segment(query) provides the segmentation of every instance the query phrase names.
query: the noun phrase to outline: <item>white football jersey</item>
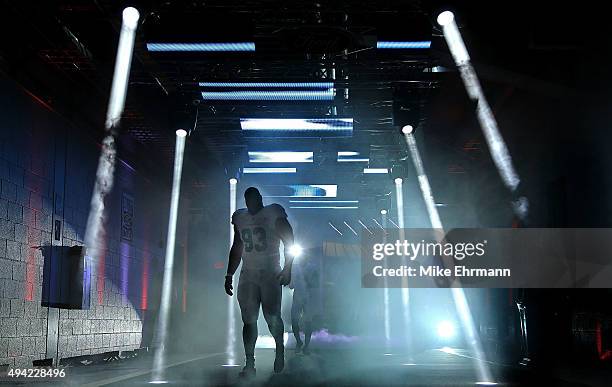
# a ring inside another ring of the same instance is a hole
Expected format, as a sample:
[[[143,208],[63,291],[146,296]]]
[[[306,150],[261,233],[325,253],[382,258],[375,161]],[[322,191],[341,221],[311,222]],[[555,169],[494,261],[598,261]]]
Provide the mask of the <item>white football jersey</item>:
[[[262,208],[258,213],[253,215],[249,213],[247,209],[239,209],[232,216],[232,223],[237,227],[244,246],[242,256],[243,266],[243,270],[272,269],[277,270],[280,266],[280,255],[279,251],[280,243],[280,238],[276,231],[276,221],[280,218],[286,218],[287,215],[283,207],[277,204],[271,204]]]

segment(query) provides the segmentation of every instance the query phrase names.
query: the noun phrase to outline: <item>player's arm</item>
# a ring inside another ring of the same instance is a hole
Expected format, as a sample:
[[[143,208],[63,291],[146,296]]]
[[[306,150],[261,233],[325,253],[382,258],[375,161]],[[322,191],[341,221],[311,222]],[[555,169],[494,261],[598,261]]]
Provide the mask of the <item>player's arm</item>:
[[[241,239],[240,234],[236,225],[234,225],[234,234],[233,243],[229,252],[228,267],[225,279],[225,290],[228,295],[232,296],[233,294],[232,290],[233,290],[232,282],[234,273],[235,273],[241,261],[244,245]]]
[[[282,285],[288,285],[291,280],[291,272],[294,256],[290,253],[290,249],[294,242],[294,237],[293,230],[291,226],[286,217],[281,217],[277,219],[275,226],[276,226],[276,231],[283,243],[284,247],[284,251],[285,261],[284,266],[282,271],[279,275],[279,279]]]

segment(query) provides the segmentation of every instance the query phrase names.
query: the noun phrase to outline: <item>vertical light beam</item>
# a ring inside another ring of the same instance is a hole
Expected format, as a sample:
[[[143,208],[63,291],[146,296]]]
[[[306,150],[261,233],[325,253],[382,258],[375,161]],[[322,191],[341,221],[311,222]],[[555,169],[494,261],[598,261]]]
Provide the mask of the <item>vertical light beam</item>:
[[[227,366],[236,366],[235,345],[236,336],[235,327],[236,323],[235,318],[235,297],[228,297],[228,332],[226,352],[227,352]],[[231,223],[231,217],[236,210],[237,181],[234,177],[229,180],[230,196],[230,234],[229,242],[231,247],[233,243],[234,233],[233,225]]]
[[[119,121],[124,107],[133,52],[135,37],[135,33],[139,18],[139,13],[135,8],[129,7],[124,9],[122,16],[123,18],[114,71],[114,75],[111,90],[111,96],[108,107],[106,119],[106,129],[115,127]]]
[[[122,23],[111,90],[109,100],[105,125],[106,135],[102,142],[102,148],[97,168],[95,181],[90,204],[84,240],[87,251],[86,259],[98,259],[103,244],[101,243],[104,237],[103,223],[104,213],[104,199],[113,188],[116,152],[115,139],[124,107],[136,29],[139,17],[139,12],[135,8],[129,7],[124,9],[122,16]],[[127,297],[127,293],[122,296]]]
[[[407,277],[402,277],[402,286],[401,290],[402,308],[405,330],[406,334],[405,337],[408,350],[412,352],[412,332],[411,325],[410,302],[410,294]],[[404,228],[405,228],[404,217],[403,188],[403,179],[398,177],[394,180],[396,191],[396,203],[398,220],[399,240],[402,241],[405,239],[405,235]]]
[[[386,351],[385,356],[390,354],[391,339],[390,316],[390,290],[388,284],[388,280],[387,276],[384,276],[383,298],[384,310],[384,321],[385,343],[385,349]],[[381,224],[383,239],[383,244],[387,243],[387,234],[386,230],[387,224],[387,210],[384,209],[380,211],[381,215]],[[387,260],[384,260],[384,268],[387,269]]]
[[[429,217],[433,228],[436,229],[442,229],[443,227],[436,207],[427,176],[425,172],[418,148],[413,134],[409,133],[404,135],[416,170],[419,184]]]
[[[520,179],[513,165],[511,156],[500,132],[495,118],[485,96],[476,73],[471,63],[469,55],[459,30],[455,21],[453,13],[449,11],[445,11],[438,16],[437,21],[443,29],[444,36],[456,64],[458,68],[470,99],[477,103],[477,117],[486,140],[493,160],[506,187],[514,193],[520,183]],[[520,197],[513,205],[513,209],[516,215],[523,219],[527,216],[528,202],[525,197]]]
[[[468,344],[470,348],[474,353],[476,368],[480,382],[492,382],[491,374],[488,366],[484,359],[484,352],[474,325],[471,313],[463,288],[459,287],[452,287],[451,290],[457,312]],[[404,134],[417,174],[420,187],[422,194],[432,226],[438,234],[438,239],[441,240],[444,236],[444,231],[435,202],[416,142],[413,133]]]
[[[398,221],[398,225],[400,230],[404,228],[404,216],[403,193],[403,180],[400,178],[395,178],[396,197],[396,201]]]
[[[180,128],[176,133],[175,155],[173,181],[172,187],[167,237],[163,278],[161,298],[157,329],[157,337],[158,345],[155,351],[151,382],[164,382],[163,377],[168,326],[172,286],[172,277],[175,247],[176,229],[180,193],[180,189],[185,143],[185,139],[187,132]]]

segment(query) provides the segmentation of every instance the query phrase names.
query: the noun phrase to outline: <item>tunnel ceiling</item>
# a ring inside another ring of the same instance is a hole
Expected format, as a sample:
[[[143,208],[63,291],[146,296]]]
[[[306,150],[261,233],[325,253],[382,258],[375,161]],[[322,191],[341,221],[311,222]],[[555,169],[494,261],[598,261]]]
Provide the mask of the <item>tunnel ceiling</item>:
[[[203,170],[216,168],[229,178],[245,166],[262,167],[267,165],[248,165],[248,151],[280,150],[313,151],[315,162],[302,169],[306,175],[288,175],[286,182],[336,183],[354,187],[367,187],[369,177],[362,174],[363,163],[336,163],[337,151],[354,151],[371,160],[368,166],[407,171],[411,168],[405,144],[393,119],[393,101],[401,101],[402,109],[409,109],[418,134],[426,137],[425,156],[432,149],[439,153],[433,167],[449,176],[462,176],[488,161],[479,130],[470,112],[475,108],[470,105],[433,16],[439,11],[440,2],[403,1],[309,1],[293,2],[270,0],[246,1],[78,1],[49,1],[42,5],[32,1],[11,2],[5,16],[32,28],[3,45],[4,69],[15,78],[29,81],[31,89],[50,101],[63,94],[66,109],[78,107],[101,130],[120,23],[121,10],[127,5],[135,5],[141,14],[125,114],[123,119],[124,147],[136,158],[158,170],[168,170],[172,161],[176,125],[190,128],[189,162]],[[334,82],[334,99],[322,101],[229,101],[203,100],[199,82]],[[354,132],[348,137],[303,136],[298,138],[259,137],[245,135],[240,126],[240,118],[353,118]],[[541,93],[558,94],[568,91],[553,79],[543,82],[535,70],[522,68],[507,57],[504,63],[478,67],[484,79],[500,89],[494,93],[497,109],[517,86]],[[256,52],[187,54],[149,52],[146,43],[156,41],[253,41]],[[520,37],[502,29],[495,38],[501,45],[513,41],[512,52],[528,49],[528,35],[532,50],[537,50],[549,38],[540,22],[535,29],[527,26]],[[431,48],[423,50],[376,50],[376,41],[400,41],[431,40]],[[463,20],[475,31],[486,31],[493,23],[478,17],[478,11],[465,5]],[[466,37],[479,49],[491,43],[492,37],[482,34],[474,38],[468,29]],[[193,185],[207,185],[205,172],[191,176]],[[484,49],[474,60],[488,62],[487,53]],[[499,64],[518,72],[500,72]],[[28,76],[35,72],[40,75],[34,81]]]

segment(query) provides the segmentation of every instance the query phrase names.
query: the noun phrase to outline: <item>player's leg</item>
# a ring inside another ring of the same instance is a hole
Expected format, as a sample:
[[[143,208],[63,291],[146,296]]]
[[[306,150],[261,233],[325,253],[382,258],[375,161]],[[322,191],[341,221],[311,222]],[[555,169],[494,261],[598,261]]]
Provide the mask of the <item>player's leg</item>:
[[[261,282],[261,302],[264,315],[266,321],[269,329],[276,343],[276,355],[274,365],[274,372],[281,372],[284,367],[284,343],[283,339],[284,331],[284,327],[281,314],[282,288],[275,275],[272,275]]]
[[[304,330],[304,342],[303,353],[307,354],[309,350],[309,345],[311,340],[312,332],[313,312],[311,300],[305,299],[302,305],[302,309],[303,313],[302,315],[302,319]]]
[[[245,350],[246,364],[254,366],[254,362],[255,360],[254,355],[254,351],[258,334],[257,322],[250,323],[243,323],[243,342]]]
[[[303,344],[300,335],[299,319],[300,315],[300,301],[299,296],[294,289],[292,304],[291,313],[291,319],[292,331],[296,341],[296,352],[299,352]]]
[[[245,366],[240,376],[249,376],[255,373],[255,358],[254,353],[258,333],[257,322],[261,300],[259,287],[257,283],[249,279],[247,275],[241,274],[237,295],[238,301],[240,306],[243,325],[243,342],[245,353]]]
[[[312,321],[304,321],[304,344],[303,351],[306,355],[309,351],[309,346],[311,341],[312,331]]]

